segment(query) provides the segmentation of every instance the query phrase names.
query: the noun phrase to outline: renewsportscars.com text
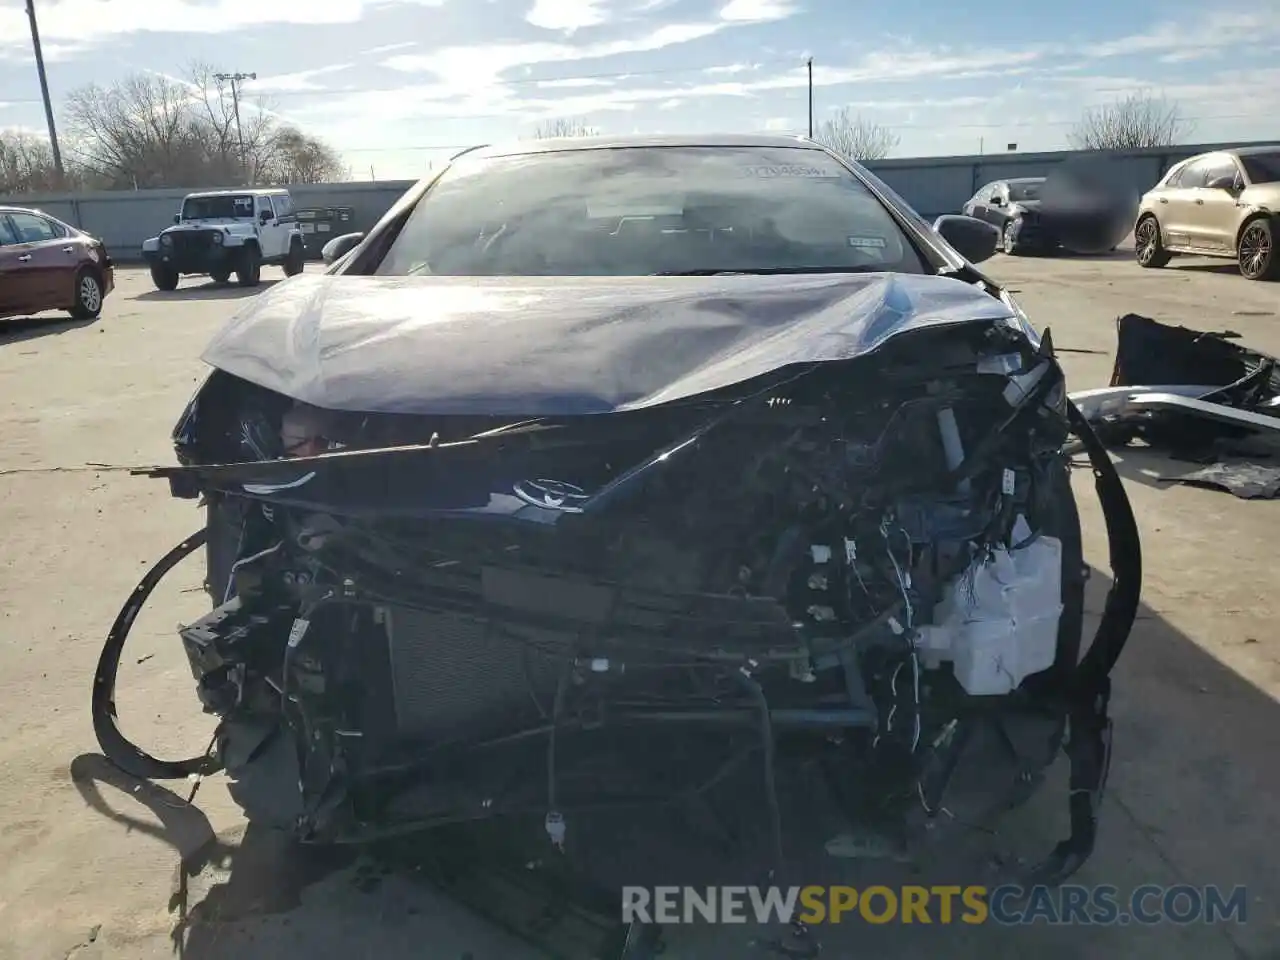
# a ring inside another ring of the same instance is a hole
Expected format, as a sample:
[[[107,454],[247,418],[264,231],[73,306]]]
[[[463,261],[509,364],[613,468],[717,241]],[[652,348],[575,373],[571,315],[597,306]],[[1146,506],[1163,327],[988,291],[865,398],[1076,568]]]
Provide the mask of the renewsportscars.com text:
[[[710,888],[672,887],[623,887],[622,914],[623,923],[765,923],[798,921],[807,924],[852,922],[920,924],[1087,925],[1246,923],[1247,893],[1245,887],[1139,885],[1126,893],[1115,886],[1064,885],[1059,887],[906,885],[856,887],[849,886],[761,887],[730,886]]]

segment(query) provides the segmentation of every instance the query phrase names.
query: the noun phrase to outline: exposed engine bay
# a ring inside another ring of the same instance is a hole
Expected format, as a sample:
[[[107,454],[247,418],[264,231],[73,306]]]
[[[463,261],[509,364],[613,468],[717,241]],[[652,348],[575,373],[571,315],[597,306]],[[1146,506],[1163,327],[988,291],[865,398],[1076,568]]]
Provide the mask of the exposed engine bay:
[[[1037,748],[1019,753],[1013,777],[989,784],[995,809],[1028,790],[1064,748],[1070,758],[1072,834],[1040,867],[1041,881],[1060,881],[1088,858],[1110,750],[1109,675],[1136,614],[1141,569],[1136,529],[1119,480],[1091,430],[1070,404],[1049,337],[1035,344],[1011,324],[965,323],[889,341],[872,357],[793,367],[693,398],[618,414],[573,417],[411,416],[324,411],[215,369],[174,432],[181,466],[151,469],[181,498],[204,498],[208,526],[161,561],[130,599],[111,632],[95,682],[95,730],[112,761],[141,777],[174,777],[225,769],[246,815],[316,842],[356,842],[467,821],[535,814],[551,847],[564,849],[580,809],[677,803],[735,775],[760,795],[761,825],[781,861],[786,828],[776,803],[779,769],[796,756],[821,762],[849,815],[907,845],[941,809],[972,732],[994,727],[1014,751],[1015,726],[1035,730]],[[212,612],[180,631],[202,706],[220,719],[215,749],[204,759],[158,761],[122,738],[112,704],[116,665],[133,616],[166,570],[204,544]],[[1111,538],[1114,581],[1097,637],[1082,649],[1085,564],[1064,442],[1074,432],[1088,452]]]

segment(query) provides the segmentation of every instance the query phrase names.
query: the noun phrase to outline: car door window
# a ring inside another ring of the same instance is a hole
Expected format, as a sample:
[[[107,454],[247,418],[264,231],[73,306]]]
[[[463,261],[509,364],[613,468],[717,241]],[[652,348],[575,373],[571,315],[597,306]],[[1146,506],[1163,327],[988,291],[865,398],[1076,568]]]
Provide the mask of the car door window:
[[[14,245],[20,242],[17,235],[11,227],[7,216],[0,215],[0,246],[10,245]]]
[[[261,197],[258,201],[259,217],[264,210],[269,214],[271,218],[275,217],[270,198],[266,197]]]
[[[1233,183],[1237,177],[1237,169],[1233,161],[1228,158],[1221,158],[1208,166],[1205,173],[1205,185],[1221,179],[1230,179]]]
[[[1212,159],[1206,158],[1189,163],[1178,176],[1176,187],[1182,189],[1190,189],[1204,187],[1208,179],[1209,172],[1214,168],[1215,163]]]
[[[292,214],[291,198],[287,196],[274,197],[274,208],[276,217],[282,219]]]
[[[44,218],[32,214],[18,213],[9,214],[10,221],[17,234],[19,243],[37,243],[56,239],[61,235],[52,222]]]

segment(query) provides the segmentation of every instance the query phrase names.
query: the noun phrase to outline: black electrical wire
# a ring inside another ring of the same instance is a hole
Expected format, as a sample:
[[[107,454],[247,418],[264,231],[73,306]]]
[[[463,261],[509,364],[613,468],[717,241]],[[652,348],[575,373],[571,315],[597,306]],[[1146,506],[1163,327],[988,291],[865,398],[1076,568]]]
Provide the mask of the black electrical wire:
[[[144,779],[184,779],[193,775],[209,775],[221,769],[221,761],[211,753],[183,760],[169,761],[155,758],[127,739],[119,730],[114,696],[120,661],[127,638],[139,612],[163,577],[186,557],[206,543],[208,530],[201,529],[182,541],[156,563],[136,586],[110,628],[95,671],[91,703],[91,713],[95,735],[104,754],[111,763],[129,775]]]
[[[784,866],[782,823],[776,784],[775,765],[775,745],[770,712],[768,702],[761,686],[746,670],[734,671],[735,678],[749,693],[758,706],[760,715],[760,731],[767,806],[769,810],[775,867],[775,877],[780,874]]]

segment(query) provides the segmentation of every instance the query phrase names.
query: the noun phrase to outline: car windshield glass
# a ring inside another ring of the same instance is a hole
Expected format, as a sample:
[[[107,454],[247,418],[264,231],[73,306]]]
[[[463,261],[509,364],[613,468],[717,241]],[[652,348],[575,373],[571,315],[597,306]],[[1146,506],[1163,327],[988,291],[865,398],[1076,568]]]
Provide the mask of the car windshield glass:
[[[1248,155],[1239,157],[1251,184],[1255,184],[1280,182],[1280,151],[1273,153]]]
[[[414,210],[375,272],[380,275],[648,275],[664,273],[883,271],[923,273],[927,267],[884,205],[838,161],[821,151],[799,148],[733,147],[632,147],[578,150],[462,162],[445,172]]]
[[[183,204],[182,219],[189,220],[227,218],[244,218],[253,216],[253,196],[228,196],[195,197],[186,199]]]
[[[1013,182],[1009,184],[1009,197],[1012,202],[1031,201],[1040,199],[1043,181],[1035,181],[1031,182]]]

